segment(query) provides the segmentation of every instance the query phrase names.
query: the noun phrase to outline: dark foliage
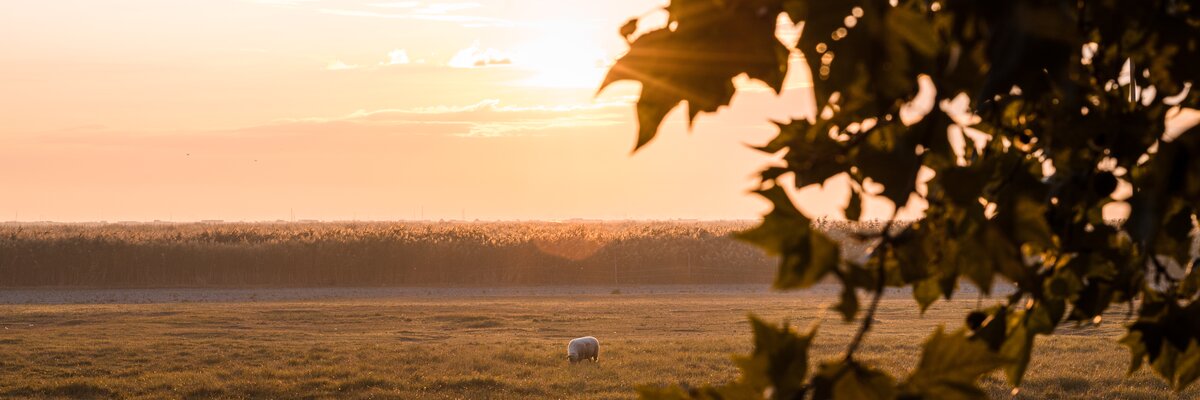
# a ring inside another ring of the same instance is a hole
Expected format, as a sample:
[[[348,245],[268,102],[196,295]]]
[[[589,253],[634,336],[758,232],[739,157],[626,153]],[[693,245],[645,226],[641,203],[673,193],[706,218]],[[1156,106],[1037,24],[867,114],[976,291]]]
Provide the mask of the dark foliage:
[[[798,290],[831,275],[846,288],[838,310],[850,321],[860,314],[858,291],[871,293],[860,330],[842,358],[807,368],[797,363],[813,334],[771,340],[777,330],[756,328],[756,356],[743,365],[742,382],[688,391],[646,389],[648,397],[910,399],[969,399],[986,397],[975,382],[983,374],[1002,368],[1013,386],[1020,385],[1037,335],[1051,335],[1063,323],[1097,323],[1111,306],[1126,302],[1136,314],[1123,341],[1132,351],[1132,370],[1146,363],[1178,390],[1200,378],[1200,275],[1191,238],[1200,205],[1200,127],[1176,127],[1168,134],[1169,120],[1185,108],[1195,112],[1200,100],[1195,84],[1200,71],[1200,6],[1189,0],[891,0],[671,0],[669,26],[632,38],[629,53],[614,65],[605,83],[625,79],[641,81],[638,148],[649,142],[669,110],[686,101],[690,119],[728,104],[734,90],[730,79],[743,74],[779,90],[787,67],[786,50],[773,33],[781,13],[804,28],[795,49],[803,54],[813,79],[817,117],[779,123],[779,135],[760,150],[782,156],[784,164],[763,170],[761,192],[776,208],[742,237],[782,257],[775,287]],[[1004,303],[970,313],[967,326],[953,332],[937,331],[930,339],[912,375],[899,380],[853,357],[870,325],[877,300],[886,287],[910,287],[921,310],[941,298],[951,298],[962,279],[988,291],[998,279],[1018,288]],[[801,188],[844,174],[852,180],[847,218],[859,218],[863,196],[883,196],[900,209],[912,201],[929,204],[923,219],[896,231],[890,224],[871,237],[878,244],[865,264],[841,256],[838,244],[810,226],[810,219],[793,205],[778,178],[790,174]],[[1104,206],[1124,202],[1132,211],[1122,225],[1105,223]],[[902,118],[901,109],[918,102],[918,94],[929,94],[930,111],[913,120]]]

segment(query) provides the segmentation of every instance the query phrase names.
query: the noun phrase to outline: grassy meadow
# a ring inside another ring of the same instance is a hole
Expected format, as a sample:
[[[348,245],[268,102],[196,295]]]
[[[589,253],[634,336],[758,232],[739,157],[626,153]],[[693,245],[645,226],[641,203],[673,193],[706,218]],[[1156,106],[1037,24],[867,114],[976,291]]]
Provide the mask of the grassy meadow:
[[[56,298],[53,291],[34,292],[19,304],[0,305],[0,398],[247,399],[251,398],[376,399],[452,398],[631,398],[637,385],[722,382],[738,376],[729,355],[751,350],[747,314],[753,312],[775,321],[788,320],[804,329],[819,323],[814,360],[838,356],[855,329],[827,310],[837,296],[829,287],[789,294],[771,293],[758,286],[663,286],[611,288],[546,288],[502,291],[481,289],[416,291],[384,296],[303,297],[252,292],[214,302],[157,290],[147,299],[97,297],[86,304]],[[1176,395],[1146,370],[1127,376],[1128,352],[1114,341],[1122,333],[1122,315],[1116,312],[1097,327],[1063,327],[1055,337],[1040,339],[1027,379],[1016,398],[1041,399],[1145,399],[1200,398],[1197,388]],[[914,314],[914,302],[901,294],[884,299],[875,329],[867,338],[862,356],[879,362],[894,375],[902,376],[914,365],[920,343],[938,323],[957,328],[966,310],[999,300],[973,298],[939,303],[923,317]],[[565,344],[570,338],[594,334],[602,343],[599,363],[570,366],[565,359]],[[984,382],[994,398],[1010,398],[1010,390],[998,373]],[[75,304],[45,304],[57,300]],[[12,295],[0,299],[15,302]]]

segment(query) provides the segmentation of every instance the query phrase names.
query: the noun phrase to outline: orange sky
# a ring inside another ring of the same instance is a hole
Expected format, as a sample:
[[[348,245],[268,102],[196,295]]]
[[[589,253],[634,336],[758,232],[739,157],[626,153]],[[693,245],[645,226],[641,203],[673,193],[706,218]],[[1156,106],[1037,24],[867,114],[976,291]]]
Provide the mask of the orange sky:
[[[364,0],[43,0],[9,5],[0,16],[0,37],[6,38],[0,60],[0,152],[0,219],[75,221],[116,220],[203,220],[348,219],[476,218],[483,219],[642,218],[756,218],[765,205],[746,193],[768,159],[745,146],[765,142],[774,131],[767,118],[797,117],[812,106],[806,68],[795,69],[782,99],[750,84],[721,115],[703,116],[689,135],[680,112],[672,115],[655,143],[631,156],[635,135],[632,101],[637,84],[618,84],[597,98],[593,95],[606,66],[626,48],[616,29],[631,16],[652,13],[662,2],[639,0],[592,2],[541,0],[483,0],[476,2]],[[813,214],[837,213],[846,193],[839,188],[808,203]]]

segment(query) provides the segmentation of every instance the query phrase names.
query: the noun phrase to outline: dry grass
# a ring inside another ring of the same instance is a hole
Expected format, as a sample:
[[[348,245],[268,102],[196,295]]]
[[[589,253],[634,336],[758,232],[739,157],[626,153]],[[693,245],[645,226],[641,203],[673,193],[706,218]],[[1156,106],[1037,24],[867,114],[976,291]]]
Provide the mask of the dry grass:
[[[826,289],[799,295],[721,291],[711,293],[610,294],[606,291],[580,295],[422,296],[312,301],[61,305],[4,305],[0,316],[0,398],[586,398],[628,398],[640,384],[723,382],[738,376],[729,354],[748,352],[750,345],[746,314],[752,311],[773,320],[787,319],[805,327],[821,319],[816,358],[836,357],[854,330],[824,310],[833,298]],[[1042,340],[1019,398],[1159,399],[1200,397],[1197,389],[1178,395],[1144,371],[1127,378],[1128,353],[1113,340],[1121,334],[1120,315],[1114,315],[1098,328],[1064,328],[1054,339]],[[976,300],[940,303],[922,319],[913,314],[913,300],[899,298],[884,300],[877,331],[870,335],[863,354],[900,376],[914,364],[919,344],[937,323],[957,327],[964,310],[974,307]],[[600,364],[569,366],[564,359],[567,339],[592,334],[602,341]],[[1003,379],[997,375],[986,382],[994,397],[1009,398]]]
[[[734,240],[729,234],[754,226],[751,221],[475,222],[392,222],[111,224],[0,224],[0,288],[57,287],[98,288],[360,287],[584,285],[598,283],[627,284],[767,283],[774,277],[774,260],[749,244]],[[848,245],[844,254],[860,254],[863,246]]]

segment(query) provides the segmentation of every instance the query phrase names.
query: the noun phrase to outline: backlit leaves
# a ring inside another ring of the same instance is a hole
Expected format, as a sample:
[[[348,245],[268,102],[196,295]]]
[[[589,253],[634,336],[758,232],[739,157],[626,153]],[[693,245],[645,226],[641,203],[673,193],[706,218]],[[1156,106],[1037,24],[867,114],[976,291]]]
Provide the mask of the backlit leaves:
[[[1179,289],[1179,297],[1185,299],[1193,299],[1200,291],[1200,257],[1198,257],[1193,259],[1186,270]]]
[[[836,269],[840,261],[839,245],[824,234],[813,229],[810,220],[796,208],[782,187],[774,186],[758,193],[774,205],[773,211],[766,215],[759,226],[737,235],[739,239],[758,245],[769,253],[780,257],[780,267],[774,286],[778,289],[788,289],[803,288],[811,286]]]
[[[1183,306],[1173,300],[1160,298],[1147,299],[1148,304],[1144,305],[1138,319],[1129,328],[1129,333],[1119,341],[1129,348],[1132,354],[1131,373],[1139,369],[1143,362],[1149,363],[1156,374],[1163,378],[1177,390],[1184,389],[1200,377],[1200,301]]]
[[[664,28],[643,34],[631,43],[629,52],[616,62],[601,85],[601,91],[614,81],[635,80],[642,83],[642,93],[637,105],[639,132],[636,148],[643,146],[654,137],[663,118],[681,102],[687,101],[689,121],[701,112],[714,112],[721,106],[728,105],[735,90],[731,79],[742,74],[764,82],[778,92],[782,87],[787,70],[788,50],[774,36],[774,22],[781,9],[779,5],[763,1],[674,0],[668,8],[675,28]],[[636,29],[636,22],[631,21],[620,30],[624,36]]]
[[[854,164],[862,175],[884,186],[881,195],[890,200],[898,207],[905,206],[910,195],[915,189],[915,181],[920,164],[916,151],[916,138],[913,131],[898,123],[880,124],[861,134],[867,136],[854,150],[852,159]]]
[[[915,96],[917,89],[916,77],[930,68],[938,41],[933,29],[922,12],[924,1],[901,0],[898,6],[892,8],[882,1],[808,1],[803,17],[804,27],[797,47],[804,55],[813,77],[813,87],[818,111],[831,104],[838,111],[833,120],[853,121],[893,113],[899,105]]]
[[[925,344],[923,353],[917,368],[902,387],[906,395],[929,399],[965,400],[970,399],[986,399],[987,395],[978,385],[978,381],[981,376],[1005,365],[1008,361],[993,352],[984,342],[970,339],[962,329],[948,334],[940,327]]]
[[[706,386],[691,388],[684,386],[669,386],[663,387],[647,386],[638,388],[639,396],[647,399],[670,400],[697,399],[800,399],[809,391],[808,376],[808,364],[809,348],[816,333],[816,328],[806,334],[800,334],[787,324],[777,326],[751,315],[750,319],[754,340],[754,348],[751,354],[733,358],[741,371],[740,380],[719,386]]]
[[[742,370],[742,382],[747,385],[760,391],[767,388],[771,390],[773,398],[786,399],[798,398],[807,388],[808,361],[809,347],[815,334],[815,330],[805,335],[798,334],[786,324],[778,327],[754,317],[750,317],[755,345],[752,355],[736,358],[737,363]]]
[[[859,305],[857,291],[853,285],[844,284],[840,295],[840,301],[834,306],[834,310],[839,312],[842,315],[845,322],[852,322],[855,318],[859,309]]]
[[[797,188],[815,184],[821,184],[826,180],[838,174],[848,171],[850,167],[850,160],[847,156],[845,146],[830,136],[831,125],[821,120],[814,124],[804,120],[794,120],[789,123],[776,123],[781,132],[767,145],[757,148],[761,151],[772,154],[784,151],[783,159],[787,164],[785,170],[794,173]]]
[[[1200,358],[1200,283],[1193,237],[1200,214],[1200,127],[1173,127],[1178,134],[1167,135],[1168,120],[1182,109],[1200,106],[1200,6],[1184,0],[1081,2],[1026,0],[1003,1],[851,0],[674,0],[668,8],[672,27],[638,38],[607,79],[642,80],[639,146],[650,140],[662,118],[681,101],[688,101],[690,118],[728,103],[733,90],[728,80],[741,72],[779,88],[785,69],[769,67],[774,49],[776,67],[787,64],[771,29],[780,15],[803,26],[796,46],[809,67],[816,108],[809,118],[777,123],[779,135],[758,149],[781,161],[761,171],[762,195],[775,205],[760,226],[740,236],[781,257],[777,289],[805,288],[833,274],[842,286],[836,309],[848,322],[863,312],[859,297],[890,287],[910,287],[920,311],[969,283],[988,294],[999,281],[1014,289],[1003,304],[972,312],[965,321],[969,331],[937,332],[927,345],[921,366],[900,387],[888,376],[850,356],[822,364],[810,379],[813,398],[981,398],[976,378],[1001,367],[1013,385],[1022,383],[1038,335],[1052,335],[1063,321],[1095,324],[1113,304],[1129,303],[1140,315],[1122,342],[1132,350],[1134,368],[1146,362],[1177,390],[1198,379]],[[896,224],[897,229],[861,235],[879,245],[866,263],[843,262],[836,243],[815,230],[779,185],[790,175],[798,188],[827,184],[835,176],[849,177],[851,193],[843,213],[850,220],[862,218],[864,201],[875,195],[903,208],[914,195],[926,204],[924,219]],[[697,67],[696,59],[727,51],[748,55]],[[1130,215],[1123,225],[1106,219],[1111,205],[1129,205]],[[918,78],[933,81],[931,96],[919,96]],[[737,51],[713,37],[740,38]],[[932,106],[914,117],[911,110]]]
[[[879,369],[851,360],[838,360],[825,362],[821,364],[812,380],[814,399],[850,399],[873,400],[890,400],[896,398],[897,392],[894,378]]]
[[[854,221],[860,220],[862,212],[862,197],[859,191],[855,190],[851,190],[851,194],[846,208],[844,214],[847,220]]]

